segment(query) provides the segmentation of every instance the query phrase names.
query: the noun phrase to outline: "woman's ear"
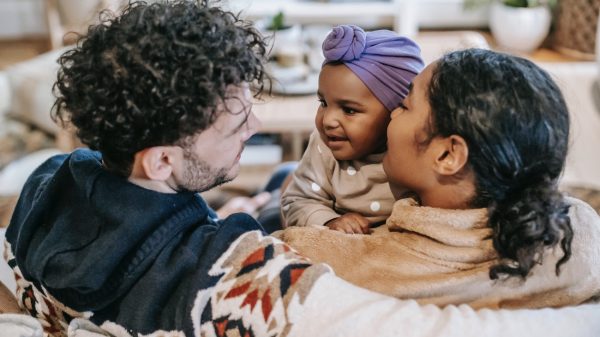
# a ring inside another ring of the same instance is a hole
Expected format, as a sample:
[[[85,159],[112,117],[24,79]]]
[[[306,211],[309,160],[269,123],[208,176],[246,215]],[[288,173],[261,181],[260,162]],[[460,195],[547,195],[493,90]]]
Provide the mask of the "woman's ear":
[[[133,173],[139,177],[157,181],[166,181],[171,175],[173,171],[172,163],[174,162],[174,147],[168,146],[157,146],[153,147],[147,148],[137,153],[135,156],[134,168]]]
[[[437,140],[434,167],[434,169],[438,174],[447,176],[454,175],[461,171],[465,166],[467,164],[469,152],[468,146],[465,140],[461,137],[457,135],[451,135],[451,136]]]

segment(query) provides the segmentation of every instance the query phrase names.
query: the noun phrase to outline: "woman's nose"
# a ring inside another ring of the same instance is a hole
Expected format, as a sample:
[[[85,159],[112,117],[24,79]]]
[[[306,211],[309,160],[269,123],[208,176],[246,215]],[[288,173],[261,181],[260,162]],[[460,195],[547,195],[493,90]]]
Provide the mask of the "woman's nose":
[[[403,109],[400,107],[397,108],[392,111],[390,116],[391,118],[392,119],[396,117],[401,113]]]

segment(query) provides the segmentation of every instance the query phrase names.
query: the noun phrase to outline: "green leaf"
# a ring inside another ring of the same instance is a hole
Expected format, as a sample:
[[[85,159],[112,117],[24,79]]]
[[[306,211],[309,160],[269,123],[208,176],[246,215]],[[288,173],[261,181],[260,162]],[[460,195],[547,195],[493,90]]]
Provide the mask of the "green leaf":
[[[280,11],[272,18],[271,23],[269,29],[273,30],[274,31],[281,30],[284,26],[284,16],[283,12]]]
[[[503,1],[505,5],[513,7],[529,7],[529,1],[527,0],[505,0]],[[535,2],[537,2],[536,0]]]

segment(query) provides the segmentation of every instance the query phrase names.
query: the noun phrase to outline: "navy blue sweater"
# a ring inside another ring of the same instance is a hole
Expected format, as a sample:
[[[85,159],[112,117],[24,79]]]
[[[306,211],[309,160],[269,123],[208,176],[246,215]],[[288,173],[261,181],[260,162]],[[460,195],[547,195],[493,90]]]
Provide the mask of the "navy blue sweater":
[[[107,171],[102,167],[100,154],[81,148],[69,155],[62,155],[51,158],[37,169],[28,180],[22,192],[6,235],[23,276],[38,287],[42,286],[59,301],[75,310],[93,312],[92,321],[99,323],[108,320],[121,324],[132,331],[147,333],[160,329],[168,330],[183,329],[190,333],[191,328],[189,315],[196,291],[213,286],[217,279],[208,275],[208,269],[236,238],[247,231],[263,229],[253,218],[245,214],[235,214],[222,221],[215,220],[216,216],[197,193],[166,194],[145,189]]]

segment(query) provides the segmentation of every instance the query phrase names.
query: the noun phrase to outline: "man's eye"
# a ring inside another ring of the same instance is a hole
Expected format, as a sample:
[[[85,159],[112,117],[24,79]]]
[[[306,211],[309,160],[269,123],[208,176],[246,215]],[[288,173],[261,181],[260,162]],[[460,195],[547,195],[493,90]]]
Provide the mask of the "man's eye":
[[[324,99],[318,99],[318,101],[320,105],[320,107],[327,107],[327,105]]]

